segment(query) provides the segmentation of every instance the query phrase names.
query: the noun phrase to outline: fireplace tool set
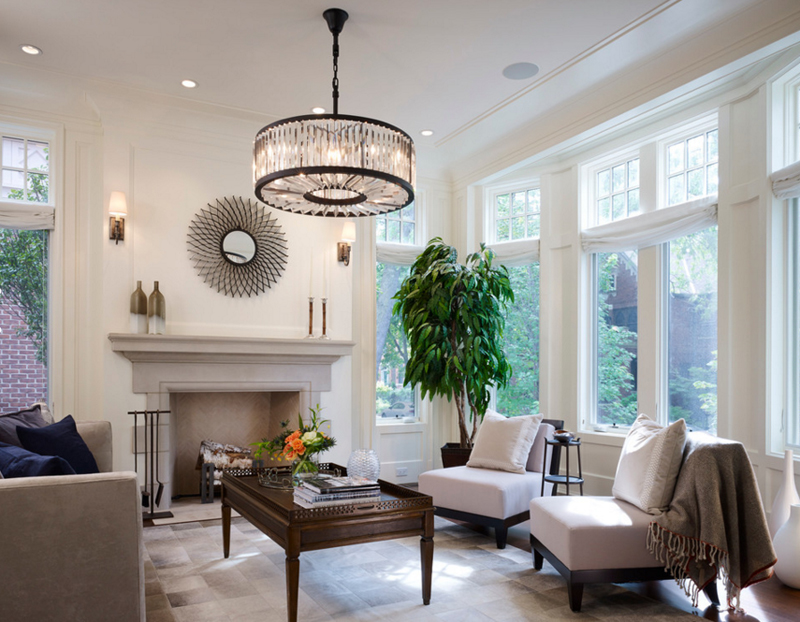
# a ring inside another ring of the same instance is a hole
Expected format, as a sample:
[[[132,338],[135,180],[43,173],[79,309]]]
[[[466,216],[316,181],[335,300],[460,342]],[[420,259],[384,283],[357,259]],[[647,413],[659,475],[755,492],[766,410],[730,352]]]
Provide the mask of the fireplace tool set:
[[[142,491],[142,506],[148,510],[143,513],[145,519],[171,518],[173,515],[170,511],[156,512],[155,508],[161,504],[164,486],[160,479],[160,471],[158,455],[159,447],[159,426],[161,414],[169,414],[170,410],[146,410],[142,411],[129,411],[128,414],[134,416],[134,443],[135,471],[139,474],[138,465],[138,416],[143,415],[144,419],[143,433],[144,446],[143,450],[144,472]]]

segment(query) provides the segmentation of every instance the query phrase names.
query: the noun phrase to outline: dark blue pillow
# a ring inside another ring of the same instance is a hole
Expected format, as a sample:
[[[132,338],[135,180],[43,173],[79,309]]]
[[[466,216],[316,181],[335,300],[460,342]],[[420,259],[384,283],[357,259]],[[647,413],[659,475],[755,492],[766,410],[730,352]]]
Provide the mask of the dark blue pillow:
[[[0,442],[0,470],[5,478],[28,477],[51,475],[60,475],[75,474],[75,471],[65,459],[57,456],[43,456],[14,445]]]
[[[69,415],[60,421],[43,428],[16,428],[23,448],[44,456],[59,456],[67,461],[77,474],[98,473],[99,470],[95,459],[85,442],[77,431],[74,419]]]

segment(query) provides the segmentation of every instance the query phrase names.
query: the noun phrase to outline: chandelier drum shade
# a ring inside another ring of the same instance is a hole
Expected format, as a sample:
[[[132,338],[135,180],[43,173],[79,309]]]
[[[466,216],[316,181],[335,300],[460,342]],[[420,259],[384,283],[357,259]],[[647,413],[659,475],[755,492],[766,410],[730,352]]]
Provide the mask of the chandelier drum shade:
[[[415,180],[415,149],[413,141],[407,133],[388,123],[363,117],[338,114],[338,36],[349,14],[340,9],[329,9],[323,14],[333,35],[333,114],[307,115],[284,119],[268,125],[258,132],[254,144],[254,176],[256,197],[274,208],[295,213],[333,217],[375,216],[402,209],[413,201]]]

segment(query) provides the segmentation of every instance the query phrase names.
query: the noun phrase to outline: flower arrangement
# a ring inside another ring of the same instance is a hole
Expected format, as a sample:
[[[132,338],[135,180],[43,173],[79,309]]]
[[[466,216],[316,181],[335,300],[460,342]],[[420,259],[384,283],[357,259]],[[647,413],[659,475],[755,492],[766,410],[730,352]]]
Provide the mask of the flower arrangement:
[[[316,455],[329,449],[335,445],[336,441],[319,429],[327,424],[327,429],[330,430],[330,421],[320,418],[321,406],[310,407],[311,417],[308,423],[304,422],[302,416],[298,414],[298,428],[292,432],[288,427],[290,421],[281,422],[282,431],[273,439],[265,439],[253,445],[258,447],[254,455],[257,459],[264,453],[280,460],[293,461],[292,476],[296,476],[300,473],[318,473],[318,466],[312,458]]]

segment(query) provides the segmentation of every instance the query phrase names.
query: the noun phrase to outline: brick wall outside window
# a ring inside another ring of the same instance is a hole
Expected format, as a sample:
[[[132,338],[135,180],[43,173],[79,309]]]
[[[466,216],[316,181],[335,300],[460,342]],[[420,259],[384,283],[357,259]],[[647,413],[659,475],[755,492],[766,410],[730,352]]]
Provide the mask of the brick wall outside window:
[[[36,347],[28,338],[17,334],[17,328],[24,326],[21,314],[9,305],[0,304],[0,413],[8,413],[26,408],[36,402],[47,398],[47,368],[36,360]]]

